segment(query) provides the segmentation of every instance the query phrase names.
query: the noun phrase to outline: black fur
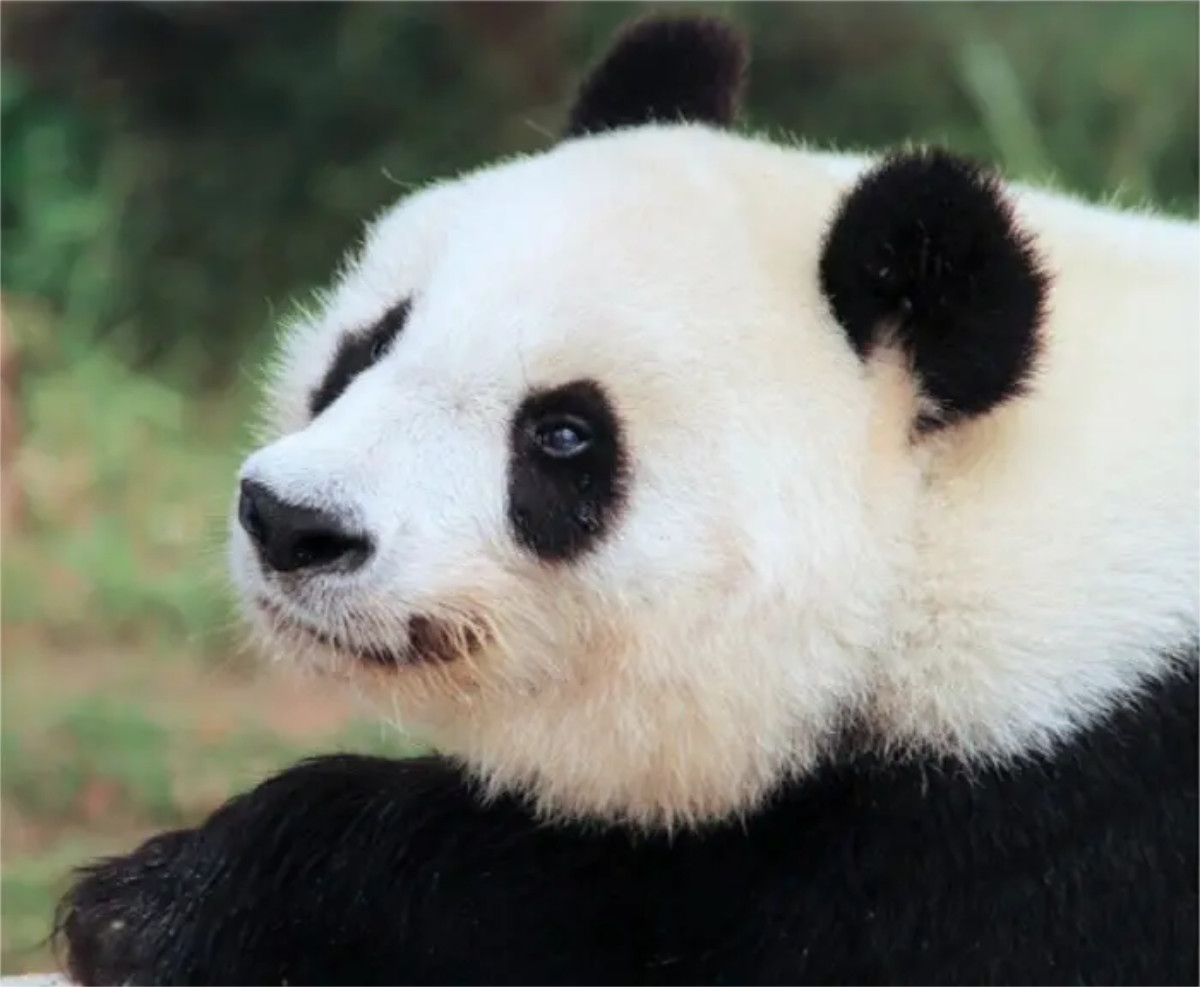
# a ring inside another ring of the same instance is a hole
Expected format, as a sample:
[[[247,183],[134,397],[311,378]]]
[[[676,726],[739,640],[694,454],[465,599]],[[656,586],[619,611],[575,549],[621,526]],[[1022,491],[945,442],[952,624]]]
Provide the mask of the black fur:
[[[605,535],[623,504],[628,468],[621,426],[611,403],[600,386],[591,381],[577,381],[559,388],[528,395],[513,418],[510,439],[508,517],[516,540],[545,561],[564,561],[576,558]],[[543,455],[535,442],[538,425],[564,415],[586,422],[592,442],[580,456],[558,460]]]
[[[405,326],[411,306],[408,299],[392,307],[377,323],[365,332],[352,333],[343,338],[332,363],[319,386],[310,396],[309,409],[314,418],[332,404],[349,386],[354,379],[388,352]]]
[[[977,415],[1022,392],[1034,370],[1049,281],[1028,238],[1018,226],[997,178],[982,168],[945,152],[936,150],[895,155],[866,175],[846,197],[828,231],[820,263],[821,288],[859,355],[868,356],[874,346],[889,337],[907,350],[925,395],[938,405],[940,424]]]
[[[1194,671],[1149,690],[1143,700],[1048,759],[969,777],[955,765],[847,755],[804,783],[795,784],[748,822],[665,839],[609,830],[539,825],[514,801],[482,805],[456,768],[436,758],[399,762],[345,755],[303,763],[229,803],[198,829],[172,833],[86,871],[62,904],[59,929],[80,984],[1195,984],[1197,980],[1197,680]]]
[[[585,79],[571,108],[565,132],[566,138],[652,123],[694,122],[724,127],[732,123],[738,114],[749,53],[743,37],[729,23],[700,16],[652,18],[635,24],[620,34],[609,51]]]

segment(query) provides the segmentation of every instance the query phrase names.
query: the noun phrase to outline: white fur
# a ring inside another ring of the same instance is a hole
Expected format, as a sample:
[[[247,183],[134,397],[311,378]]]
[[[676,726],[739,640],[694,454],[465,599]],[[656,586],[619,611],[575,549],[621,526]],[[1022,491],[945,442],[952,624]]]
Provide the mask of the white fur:
[[[1062,738],[1169,667],[1161,651],[1197,636],[1199,236],[1195,225],[1115,211],[1024,188],[1013,189],[1018,210],[1055,276],[1044,365],[1033,396],[913,446],[907,429],[917,397],[903,365],[886,349],[864,369],[828,312],[816,284],[820,239],[835,207],[869,159],[782,148],[697,127],[656,127],[576,141],[420,192],[381,216],[317,314],[289,331],[270,391],[268,434],[242,470],[286,496],[352,515],[379,540],[378,556],[357,575],[318,577],[286,594],[259,576],[241,530],[233,530],[233,568],[240,593],[274,649],[348,673],[445,752],[459,756],[495,788],[523,788],[545,811],[671,825],[747,809],[785,773],[807,770],[846,715],[862,717],[887,741],[981,758],[1008,756]],[[542,564],[514,544],[505,513],[509,419],[528,390],[581,378],[598,379],[615,399],[633,456],[629,504],[612,534],[579,563]],[[293,633],[273,630],[252,599],[265,596],[294,617],[359,644],[396,642],[412,613],[432,614],[487,633],[490,645],[453,663],[375,672]],[[412,317],[395,347],[313,422],[304,407],[344,333],[367,326],[409,294]]]

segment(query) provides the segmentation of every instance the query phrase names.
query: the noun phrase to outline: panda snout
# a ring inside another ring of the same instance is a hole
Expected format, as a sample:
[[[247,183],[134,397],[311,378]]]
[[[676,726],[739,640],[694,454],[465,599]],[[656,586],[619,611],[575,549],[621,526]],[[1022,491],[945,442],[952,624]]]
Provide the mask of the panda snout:
[[[326,510],[289,502],[258,481],[243,478],[240,484],[237,514],[239,523],[248,536],[262,564],[271,571],[282,573],[353,572],[361,568],[374,553],[373,541],[364,533],[354,529],[336,515]]]

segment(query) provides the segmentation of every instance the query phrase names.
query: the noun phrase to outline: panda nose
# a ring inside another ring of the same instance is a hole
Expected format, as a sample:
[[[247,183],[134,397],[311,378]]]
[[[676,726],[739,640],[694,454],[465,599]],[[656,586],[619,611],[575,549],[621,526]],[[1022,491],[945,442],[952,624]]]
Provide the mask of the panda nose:
[[[372,552],[371,541],[362,534],[348,530],[338,518],[328,512],[285,502],[264,485],[253,480],[241,480],[238,510],[239,522],[254,544],[262,561],[276,572],[287,573],[303,570],[334,570],[350,572],[362,567]]]

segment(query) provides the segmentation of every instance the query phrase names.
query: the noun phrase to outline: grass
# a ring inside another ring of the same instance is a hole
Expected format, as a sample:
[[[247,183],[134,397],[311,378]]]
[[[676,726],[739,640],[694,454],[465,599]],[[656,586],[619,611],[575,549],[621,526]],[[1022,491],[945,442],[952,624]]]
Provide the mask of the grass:
[[[315,683],[268,674],[240,645],[223,578],[223,542],[228,502],[251,405],[242,391],[199,401],[96,352],[55,360],[26,378],[22,401],[27,417],[17,469],[30,508],[18,530],[4,533],[2,578],[3,658],[0,700],[0,849],[4,862],[0,902],[0,973],[46,970],[52,962],[45,943],[53,906],[73,867],[94,856],[128,849],[158,829],[197,821],[228,797],[305,754],[341,749],[402,754],[408,749],[402,737],[360,716],[350,699]],[[14,327],[27,352],[37,356],[37,316],[16,310]]]
[[[4,544],[3,626],[36,624],[59,639],[82,635],[90,643],[158,632],[171,642],[206,643],[218,649],[227,643],[219,631],[229,625],[220,554],[229,492],[243,441],[236,426],[247,417],[247,401],[236,396],[197,402],[163,384],[131,372],[99,349],[54,370],[29,376],[23,401],[28,419],[17,470],[31,509],[26,526]]]

